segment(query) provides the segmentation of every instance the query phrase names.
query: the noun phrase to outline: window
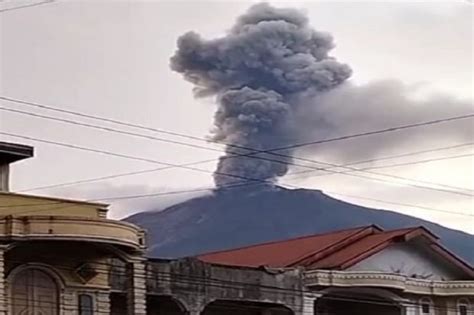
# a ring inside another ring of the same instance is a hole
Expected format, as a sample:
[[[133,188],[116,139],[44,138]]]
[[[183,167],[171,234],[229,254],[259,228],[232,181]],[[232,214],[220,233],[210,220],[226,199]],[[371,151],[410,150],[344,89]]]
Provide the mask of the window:
[[[79,315],[93,315],[93,297],[87,294],[80,294],[79,297]]]
[[[428,315],[433,314],[432,308],[433,310],[433,304],[430,298],[422,298],[420,301],[420,314],[423,315]]]
[[[422,314],[430,314],[431,305],[428,303],[422,303]]]
[[[459,301],[458,299],[457,307],[458,311],[457,314],[460,315],[468,315],[470,314],[469,309],[470,311],[470,304],[468,300],[466,299],[460,299]]]
[[[29,268],[21,271],[14,277],[11,289],[11,301],[10,303],[13,315],[32,314],[55,315],[59,315],[60,304],[59,303],[59,293],[58,286],[54,278],[43,270],[34,268]]]

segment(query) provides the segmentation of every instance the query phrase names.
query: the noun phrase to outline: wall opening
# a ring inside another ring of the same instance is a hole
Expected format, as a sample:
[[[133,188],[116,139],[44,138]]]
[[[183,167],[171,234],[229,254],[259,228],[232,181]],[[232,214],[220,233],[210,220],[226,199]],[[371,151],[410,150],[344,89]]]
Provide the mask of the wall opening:
[[[187,313],[184,307],[180,302],[173,298],[169,296],[147,296],[147,315],[183,315],[187,314]]]
[[[115,292],[110,294],[110,314],[117,315],[127,315],[128,313],[128,301],[127,294],[123,293],[115,293]]]
[[[201,315],[220,315],[224,314],[229,315],[274,315],[294,315],[293,311],[282,305],[278,304],[243,301],[217,300],[207,305]]]
[[[375,296],[370,295],[346,294],[343,295],[339,294],[328,294],[316,300],[314,308],[317,315],[345,315],[349,314],[354,315],[378,315],[382,314],[387,315],[403,315],[402,307],[392,301]]]

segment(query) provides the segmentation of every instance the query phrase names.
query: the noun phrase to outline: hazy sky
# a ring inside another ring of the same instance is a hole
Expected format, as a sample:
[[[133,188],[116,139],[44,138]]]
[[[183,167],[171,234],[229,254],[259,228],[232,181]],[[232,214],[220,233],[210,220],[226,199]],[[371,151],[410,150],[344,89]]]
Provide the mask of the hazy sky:
[[[49,4],[0,13],[1,95],[205,138],[211,129],[215,107],[212,99],[193,99],[191,85],[169,69],[169,58],[175,51],[177,37],[192,29],[209,38],[223,36],[236,17],[244,12],[252,2],[244,1],[60,1]],[[473,5],[468,1],[404,2],[319,1],[301,2],[270,2],[277,6],[292,6],[306,10],[315,29],[332,33],[337,46],[331,54],[351,66],[354,72],[350,84],[361,87],[361,100],[369,98],[370,102],[348,102],[346,111],[334,111],[334,121],[352,121],[341,129],[346,134],[432,119],[435,111],[439,118],[463,114],[459,109],[472,109],[473,89]],[[396,202],[474,215],[472,197],[417,188],[400,184],[373,181],[342,175],[297,178],[284,178],[281,182],[294,186],[321,189],[339,198],[360,204],[395,210],[474,233],[474,217],[456,215],[364,199],[360,197]],[[220,153],[116,134],[0,111],[0,127],[2,131],[73,144],[177,164],[216,158]],[[0,135],[0,140],[30,144],[36,147],[36,158],[18,163],[13,169],[11,190],[18,191],[41,186],[160,167],[153,164],[69,149]],[[354,153],[368,145],[377,148],[375,157],[425,150],[472,141],[473,125],[465,122],[445,124],[417,131],[416,137],[408,131],[400,135],[408,141],[394,145],[384,135],[361,142],[355,140],[299,152],[305,157],[337,164],[355,160]],[[88,199],[213,186],[211,174],[179,169],[162,171],[58,189],[38,190],[33,193]],[[385,173],[474,190],[473,158],[468,157],[379,170]],[[189,194],[164,198],[160,197],[114,203],[111,216],[121,217],[133,211],[150,209],[155,205],[167,205]],[[472,153],[472,147],[466,147],[380,162],[380,165]],[[97,124],[98,122],[3,102],[1,106]],[[217,148],[221,146],[149,132],[154,136]],[[401,107],[383,98],[389,93],[411,100]],[[35,1],[7,1],[0,4],[4,8]],[[212,172],[216,166],[214,162],[199,166]],[[371,94],[373,86],[380,87],[382,92]],[[115,126],[121,129],[144,133],[140,130]],[[453,137],[442,137],[448,130]],[[457,138],[457,133],[470,136]],[[347,112],[352,115],[341,118]],[[408,119],[416,113],[416,119]]]

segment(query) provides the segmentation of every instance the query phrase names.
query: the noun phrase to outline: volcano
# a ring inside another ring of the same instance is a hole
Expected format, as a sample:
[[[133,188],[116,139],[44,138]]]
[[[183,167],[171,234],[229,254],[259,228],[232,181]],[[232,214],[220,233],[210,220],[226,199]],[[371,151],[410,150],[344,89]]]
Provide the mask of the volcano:
[[[392,229],[417,226],[424,226],[440,237],[443,244],[470,263],[474,263],[474,236],[463,232],[447,228],[434,223],[391,211],[364,207],[339,200],[329,196],[318,190],[300,189],[288,189],[277,186],[258,186],[216,190],[210,195],[194,198],[165,209],[139,213],[125,219],[146,229],[148,233],[149,257],[174,258],[195,255],[201,253],[244,246],[264,242],[280,240],[312,234],[321,233],[360,226],[375,224],[385,229]]]

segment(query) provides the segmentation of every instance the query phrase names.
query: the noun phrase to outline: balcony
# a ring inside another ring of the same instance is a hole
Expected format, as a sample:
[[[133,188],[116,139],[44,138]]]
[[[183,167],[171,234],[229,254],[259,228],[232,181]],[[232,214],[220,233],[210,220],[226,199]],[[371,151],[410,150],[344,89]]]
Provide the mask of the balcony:
[[[405,293],[425,295],[452,296],[463,295],[474,296],[474,283],[471,281],[444,281],[428,280],[408,277],[403,275],[380,272],[340,271],[316,270],[308,270],[305,275],[305,282],[308,287],[316,286],[345,287],[375,287],[399,290]]]
[[[145,248],[144,235],[144,231],[134,225],[128,223],[100,218],[91,218],[67,216],[4,216],[0,218],[0,241],[6,242],[12,241],[46,240],[51,241],[59,240],[64,241],[83,241],[125,246],[131,249],[138,250],[142,250]]]

